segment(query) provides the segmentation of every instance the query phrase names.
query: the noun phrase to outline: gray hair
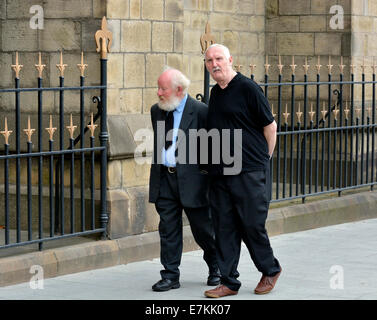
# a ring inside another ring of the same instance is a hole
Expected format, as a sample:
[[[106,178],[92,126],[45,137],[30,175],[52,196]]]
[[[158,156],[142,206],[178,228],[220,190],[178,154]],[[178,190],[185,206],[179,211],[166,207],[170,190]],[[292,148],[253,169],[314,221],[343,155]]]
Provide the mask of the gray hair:
[[[225,46],[221,44],[216,43],[211,45],[206,49],[205,54],[206,54],[208,50],[212,48],[217,47],[221,48],[224,54],[226,59],[229,59],[231,55],[229,49]]]
[[[163,72],[171,70],[172,72],[173,70],[171,77],[171,83],[173,88],[177,88],[178,86],[182,87],[183,93],[184,94],[186,94],[190,85],[191,82],[190,81],[182,72],[174,68],[167,66],[165,66]]]

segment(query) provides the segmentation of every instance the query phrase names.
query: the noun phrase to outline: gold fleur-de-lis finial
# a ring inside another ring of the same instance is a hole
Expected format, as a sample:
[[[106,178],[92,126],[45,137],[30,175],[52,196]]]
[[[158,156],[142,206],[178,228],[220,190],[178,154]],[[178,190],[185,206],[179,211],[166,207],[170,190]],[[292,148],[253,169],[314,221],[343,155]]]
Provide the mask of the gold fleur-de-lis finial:
[[[295,63],[294,54],[292,57],[292,64],[290,66],[292,70],[292,74],[294,75],[295,74],[295,70],[297,66]]]
[[[264,67],[265,67],[265,74],[268,75],[269,73],[269,69],[271,66],[268,62],[268,55],[266,55]]]
[[[299,101],[298,106],[298,112],[297,110],[296,114],[298,121],[298,123],[301,123],[301,118],[303,113],[301,111],[301,105]]]
[[[28,138],[28,142],[31,142],[31,137],[34,132],[37,129],[32,129],[30,123],[30,116],[28,116],[28,125],[27,129],[25,129],[23,130],[27,136]]]
[[[49,140],[52,141],[53,141],[53,137],[54,133],[57,129],[57,128],[52,126],[52,115],[50,115],[49,122],[49,127],[44,129],[49,133]]]
[[[373,71],[373,74],[376,74],[376,70],[377,66],[375,62],[375,58],[373,56],[373,63],[371,67]]]
[[[289,112],[288,114],[288,106],[286,103],[285,112],[283,114],[284,120],[287,125],[288,122],[288,118],[290,114]]]
[[[323,108],[321,112],[322,116],[322,120],[325,121],[326,114],[328,113],[328,112],[325,107],[325,102],[323,102]]]
[[[202,54],[204,54],[206,50],[207,50],[209,46],[215,43],[215,39],[213,35],[212,36],[209,22],[207,22],[205,28],[205,32],[200,38],[200,42],[202,50]]]
[[[60,76],[63,77],[64,77],[64,73],[65,69],[68,65],[63,63],[63,59],[62,50],[60,53],[60,63],[58,64],[56,64],[56,66],[58,69],[60,73]]]
[[[312,123],[315,113],[313,110],[313,103],[311,103],[311,109],[309,113],[310,119],[310,120]]]
[[[47,65],[42,64],[41,59],[41,52],[39,52],[38,64],[35,64],[35,66],[38,72],[38,77],[41,78],[42,78],[42,74],[44,69],[46,66]]]
[[[91,132],[91,136],[94,137],[94,133],[96,128],[98,125],[94,124],[93,113],[91,113],[91,121],[89,125],[87,125],[87,126]]]
[[[332,70],[333,66],[331,63],[331,57],[329,54],[328,66],[327,64],[328,70],[328,74],[332,74]]]
[[[77,127],[78,126],[74,126],[73,123],[72,114],[70,114],[70,125],[65,127],[68,129],[68,130],[70,134],[70,139],[73,139],[73,135],[75,130]]]
[[[307,75],[310,65],[308,65],[307,58],[306,56],[305,59],[305,64],[303,66],[306,76]]]
[[[366,109],[368,114],[367,117],[370,118],[372,114],[372,108],[371,107],[367,107]]]
[[[356,65],[354,65],[352,60],[354,59],[351,60],[350,68],[351,74],[354,74],[354,72]]]
[[[8,130],[7,119],[7,117],[5,117],[5,127],[4,131],[0,131],[0,133],[4,136],[5,140],[5,144],[8,145],[9,138],[10,134],[14,131]]]
[[[336,109],[336,108],[332,111],[334,115],[334,119],[337,120],[338,112],[339,114],[339,109]]]
[[[13,66],[12,64],[11,66],[15,73],[15,77],[18,78],[19,78],[19,74],[23,65],[20,65],[19,62],[18,52],[16,52],[16,62]]]
[[[102,19],[101,25],[101,29],[96,32],[95,35],[96,47],[97,45],[96,51],[101,53],[101,59],[106,59],[107,57],[107,53],[110,52],[110,48],[112,43],[113,35],[112,37],[112,32],[107,29],[107,21],[105,15]]]
[[[243,66],[241,65],[236,65],[234,66],[237,72],[240,72]]]
[[[322,66],[320,63],[320,56],[318,56],[318,59],[316,67],[317,71],[317,74],[320,74],[320,70]]]
[[[356,113],[356,117],[359,118],[360,118],[361,108],[355,108]]]
[[[84,77],[85,68],[89,65],[85,64],[84,63],[84,59],[83,52],[81,52],[81,63],[76,65],[78,66],[77,67],[79,68],[81,75],[81,77]]]
[[[280,75],[282,74],[282,72],[284,65],[282,65],[281,61],[281,57],[280,54],[278,59],[279,61],[278,67]]]
[[[271,111],[274,118],[275,118],[276,114],[275,112],[274,114],[274,104],[271,104]]]
[[[348,107],[348,101],[346,101],[346,108],[344,109],[345,117],[348,121],[348,115],[350,111]]]
[[[365,74],[365,70],[367,66],[366,67],[365,60],[365,56],[363,56],[363,61],[361,66],[362,72],[362,74]]]
[[[341,75],[342,73],[343,75],[345,66],[343,63],[343,56],[341,56],[340,65],[339,66]]]
[[[250,64],[249,66],[251,70],[251,74],[253,75],[254,74],[254,70],[255,70],[257,66],[254,64]]]

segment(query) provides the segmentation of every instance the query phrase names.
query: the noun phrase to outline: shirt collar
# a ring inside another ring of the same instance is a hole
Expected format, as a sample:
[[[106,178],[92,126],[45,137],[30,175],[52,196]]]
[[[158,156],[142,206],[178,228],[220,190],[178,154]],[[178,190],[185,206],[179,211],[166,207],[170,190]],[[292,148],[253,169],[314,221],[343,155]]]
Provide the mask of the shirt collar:
[[[180,102],[176,109],[175,108],[174,112],[182,113],[184,109],[184,107],[186,103],[188,96],[188,94],[186,94]]]

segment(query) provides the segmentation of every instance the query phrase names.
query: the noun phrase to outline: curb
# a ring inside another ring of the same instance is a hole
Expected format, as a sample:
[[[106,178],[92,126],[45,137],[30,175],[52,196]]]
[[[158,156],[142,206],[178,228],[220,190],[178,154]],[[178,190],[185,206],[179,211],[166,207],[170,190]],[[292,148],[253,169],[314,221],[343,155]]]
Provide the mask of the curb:
[[[111,240],[100,240],[62,247],[12,256],[5,257],[0,259],[0,287],[31,281],[34,273],[30,273],[30,268],[34,265],[43,266],[43,278],[50,278],[68,274],[109,267],[116,265],[151,259],[158,258],[160,249],[160,239],[157,231]],[[371,191],[302,204],[298,204],[274,209],[270,209],[266,225],[269,235],[273,236],[285,233],[295,232],[366,219],[377,218],[377,191]],[[193,238],[189,225],[183,228],[184,252],[200,249]]]

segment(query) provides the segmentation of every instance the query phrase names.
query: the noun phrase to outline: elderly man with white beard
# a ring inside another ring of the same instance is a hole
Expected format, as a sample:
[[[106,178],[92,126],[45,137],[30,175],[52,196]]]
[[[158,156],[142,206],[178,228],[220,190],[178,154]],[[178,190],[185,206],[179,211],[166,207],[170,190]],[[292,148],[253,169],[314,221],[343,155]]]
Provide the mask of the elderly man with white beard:
[[[160,271],[161,279],[151,287],[155,291],[165,291],[179,288],[180,267],[183,246],[182,233],[182,211],[184,210],[190,224],[191,230],[195,240],[204,252],[203,258],[208,266],[209,270],[207,284],[214,287],[220,283],[220,276],[217,263],[213,227],[209,209],[208,196],[208,174],[200,169],[199,163],[195,162],[183,161],[176,156],[180,146],[185,149],[187,158],[190,159],[189,140],[189,130],[206,128],[206,122],[208,109],[206,105],[190,97],[187,92],[190,82],[179,70],[168,68],[158,77],[158,89],[157,94],[160,101],[151,107],[151,118],[154,134],[153,160],[151,165],[149,191],[149,201],[154,203],[160,218],[159,226],[160,242],[160,260],[164,268]],[[184,134],[185,144],[177,138],[178,130]],[[195,155],[198,160],[201,155]],[[165,126],[165,130],[159,129]]]

